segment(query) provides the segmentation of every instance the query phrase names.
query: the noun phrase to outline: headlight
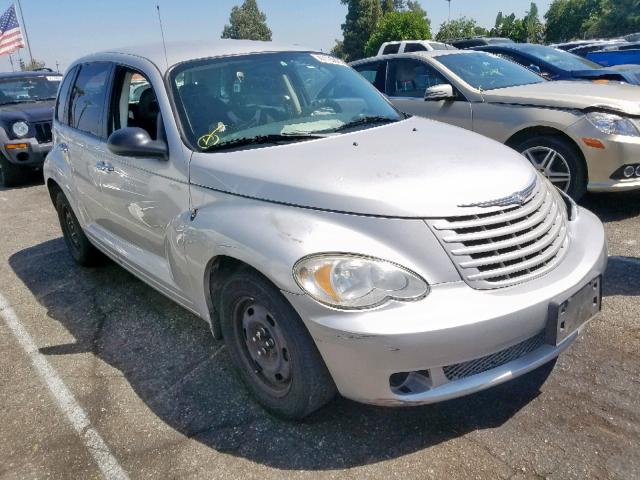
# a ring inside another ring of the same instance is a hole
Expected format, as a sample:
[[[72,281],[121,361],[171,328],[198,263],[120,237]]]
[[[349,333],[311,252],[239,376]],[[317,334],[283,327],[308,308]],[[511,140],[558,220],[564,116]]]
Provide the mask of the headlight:
[[[420,299],[429,293],[429,285],[415,273],[386,261],[371,258],[345,254],[326,254],[306,257],[297,262],[293,271],[295,279],[302,289],[317,301],[341,309],[363,309],[378,306],[392,299],[403,301],[412,301]]]
[[[586,115],[586,117],[592,125],[602,132],[609,135],[640,136],[640,132],[638,129],[630,119],[614,114],[599,112],[591,112]]]
[[[23,121],[17,121],[19,122],[15,122],[12,126],[12,130],[14,134],[18,137],[23,137],[27,135],[29,131],[29,127],[27,123]]]

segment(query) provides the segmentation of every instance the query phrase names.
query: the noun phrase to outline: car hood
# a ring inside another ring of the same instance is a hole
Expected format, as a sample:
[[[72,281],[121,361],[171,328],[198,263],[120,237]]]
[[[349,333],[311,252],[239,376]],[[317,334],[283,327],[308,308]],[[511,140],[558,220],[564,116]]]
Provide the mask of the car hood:
[[[531,165],[521,155],[497,142],[465,130],[435,121],[414,117],[403,121],[331,137],[278,146],[212,153],[193,153],[190,166],[191,184],[246,197],[304,207],[364,215],[420,218],[474,213],[474,208],[459,208],[464,205],[504,198],[531,185],[537,174]]]
[[[4,105],[0,105],[0,117],[15,119],[25,120],[31,122],[36,122],[49,120],[50,122],[53,118],[53,113],[55,100],[30,103],[25,103]]]
[[[581,109],[597,108],[616,111],[631,115],[640,115],[640,90],[637,86],[621,83],[598,84],[590,82],[552,81],[536,84],[519,86],[483,91],[482,94],[485,101],[491,103],[500,103],[541,106],[558,108]]]

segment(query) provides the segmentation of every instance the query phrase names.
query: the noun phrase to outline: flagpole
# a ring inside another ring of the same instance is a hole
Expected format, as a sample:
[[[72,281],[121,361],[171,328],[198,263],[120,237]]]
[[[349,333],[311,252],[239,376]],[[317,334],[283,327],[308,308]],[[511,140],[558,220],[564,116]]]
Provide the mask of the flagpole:
[[[30,42],[28,36],[26,25],[24,20],[22,8],[20,2],[20,0],[16,0],[20,14],[21,24],[23,31],[24,29],[24,34],[28,50],[31,65],[33,65],[33,57],[32,55]]]

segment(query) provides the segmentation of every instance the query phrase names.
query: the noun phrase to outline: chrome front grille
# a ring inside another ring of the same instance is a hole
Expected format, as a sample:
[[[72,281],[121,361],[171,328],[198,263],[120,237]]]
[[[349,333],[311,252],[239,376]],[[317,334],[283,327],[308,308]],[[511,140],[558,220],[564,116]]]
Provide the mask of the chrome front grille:
[[[545,333],[543,330],[541,333],[522,342],[513,346],[493,354],[466,362],[450,365],[443,367],[445,375],[449,381],[454,381],[484,372],[497,367],[504,365],[525,355],[535,351],[543,345],[545,341]]]
[[[543,275],[555,267],[565,255],[569,242],[566,207],[558,192],[545,180],[538,180],[535,188],[530,191],[528,196],[520,205],[500,207],[488,213],[476,210],[476,214],[428,220],[430,226],[451,258],[465,281],[474,288],[485,289],[505,287],[524,282]]]

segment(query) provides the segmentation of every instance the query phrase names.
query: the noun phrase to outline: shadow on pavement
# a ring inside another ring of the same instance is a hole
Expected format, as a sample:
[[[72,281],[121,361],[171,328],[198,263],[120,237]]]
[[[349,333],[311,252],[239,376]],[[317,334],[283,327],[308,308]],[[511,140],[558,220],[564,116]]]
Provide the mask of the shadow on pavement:
[[[35,171],[29,171],[25,172],[24,176],[24,180],[18,185],[10,187],[5,187],[0,184],[0,192],[4,191],[15,190],[24,188],[28,188],[37,185],[43,185],[44,181],[43,175],[41,170],[37,170]]]
[[[217,450],[281,469],[339,469],[373,463],[418,451],[474,430],[499,427],[537,396],[547,374],[541,369],[507,384],[464,398],[421,408],[393,409],[366,406],[339,398],[301,423],[286,422],[270,416],[251,400],[233,372],[224,344],[213,340],[205,323],[176,305],[111,262],[99,269],[84,269],[74,265],[66,252],[63,240],[58,238],[21,251],[11,257],[9,264],[46,310],[50,318],[62,324],[76,339],[75,343],[42,348],[42,353],[49,356],[91,352],[121,372],[136,393],[156,416],[179,432]],[[99,385],[87,388],[92,392],[84,401],[108,402],[109,396]],[[100,382],[98,371],[86,376],[86,382]]]
[[[640,216],[640,190],[628,192],[600,193],[589,193],[580,201],[580,205],[590,210],[600,218],[602,222],[620,221],[629,218]]]
[[[606,296],[614,296],[618,295],[627,296],[640,296],[640,259],[633,257],[617,257],[609,257],[609,261],[603,285],[603,294]]]

